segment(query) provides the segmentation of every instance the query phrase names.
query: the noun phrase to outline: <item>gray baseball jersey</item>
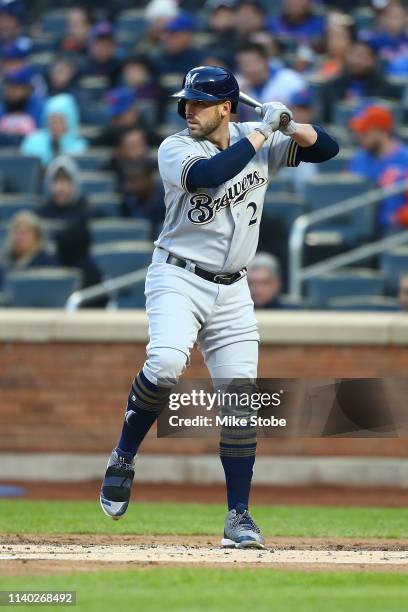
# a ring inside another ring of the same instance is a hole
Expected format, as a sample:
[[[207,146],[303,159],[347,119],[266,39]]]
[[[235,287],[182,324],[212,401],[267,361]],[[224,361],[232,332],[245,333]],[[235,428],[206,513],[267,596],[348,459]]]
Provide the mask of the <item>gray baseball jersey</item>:
[[[255,255],[259,234],[259,228],[269,176],[283,166],[295,166],[297,143],[279,131],[274,132],[242,171],[230,180],[215,188],[198,190],[192,193],[187,190],[186,179],[189,169],[197,160],[210,158],[221,151],[208,140],[193,139],[186,129],[165,139],[159,148],[158,155],[159,171],[164,184],[166,213],[163,229],[155,244],[179,257],[193,261],[199,266],[212,272],[233,273],[245,267]],[[229,123],[230,145],[245,137],[257,127],[258,123]]]

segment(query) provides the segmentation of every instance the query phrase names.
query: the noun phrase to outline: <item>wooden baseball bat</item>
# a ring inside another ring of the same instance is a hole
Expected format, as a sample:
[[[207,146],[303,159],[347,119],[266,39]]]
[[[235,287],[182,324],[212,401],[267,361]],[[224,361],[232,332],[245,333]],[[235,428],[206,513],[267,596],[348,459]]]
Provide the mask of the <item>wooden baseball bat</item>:
[[[239,101],[244,104],[254,108],[259,115],[261,112],[262,103],[253,98],[244,92],[240,92],[239,97]],[[290,116],[286,113],[282,113],[280,125],[285,127],[290,121]]]

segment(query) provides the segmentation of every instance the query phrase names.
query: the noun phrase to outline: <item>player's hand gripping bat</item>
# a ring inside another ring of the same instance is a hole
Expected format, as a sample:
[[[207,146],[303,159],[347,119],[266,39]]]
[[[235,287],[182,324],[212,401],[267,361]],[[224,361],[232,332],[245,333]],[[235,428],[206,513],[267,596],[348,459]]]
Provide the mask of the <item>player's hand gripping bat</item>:
[[[243,92],[240,92],[239,97],[239,101],[244,104],[254,108],[257,113],[261,114],[262,103],[256,100]],[[288,113],[282,113],[280,123],[280,127],[286,127],[292,119]]]

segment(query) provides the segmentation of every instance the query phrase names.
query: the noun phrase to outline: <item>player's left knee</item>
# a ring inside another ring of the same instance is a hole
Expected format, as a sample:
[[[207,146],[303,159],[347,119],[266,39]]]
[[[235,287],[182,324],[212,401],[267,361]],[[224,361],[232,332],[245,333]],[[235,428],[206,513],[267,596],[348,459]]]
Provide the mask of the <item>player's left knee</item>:
[[[160,347],[155,349],[149,350],[148,359],[143,369],[147,377],[161,387],[173,387],[178,381],[187,364],[188,358],[186,354],[180,350],[169,347]]]

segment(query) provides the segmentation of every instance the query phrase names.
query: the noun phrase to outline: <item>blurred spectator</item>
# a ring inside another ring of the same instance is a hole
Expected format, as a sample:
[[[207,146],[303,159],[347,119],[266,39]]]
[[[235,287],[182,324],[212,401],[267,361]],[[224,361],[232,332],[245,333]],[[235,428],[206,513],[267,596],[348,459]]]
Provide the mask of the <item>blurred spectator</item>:
[[[78,224],[82,226],[86,223],[88,218],[87,201],[86,197],[83,195],[79,175],[79,169],[74,160],[67,156],[59,156],[48,166],[44,181],[44,193],[46,200],[39,212],[42,217],[51,220],[55,220],[67,222],[71,225]]]
[[[381,187],[386,187],[408,179],[408,147],[403,145],[393,134],[394,126],[393,116],[389,110],[380,106],[373,105],[366,108],[358,115],[352,119],[350,125],[356,134],[360,147],[350,162],[349,170],[375,182]],[[388,230],[397,230],[408,226],[408,191],[399,195],[392,196],[382,201],[378,210],[378,219],[379,229],[382,233]]]
[[[79,154],[84,152],[87,147],[87,142],[79,136],[79,114],[77,105],[74,98],[68,94],[60,94],[49,99],[45,105],[44,116],[45,127],[34,132],[25,138],[21,146],[21,152],[26,155],[30,155],[39,157],[44,165],[48,164],[57,156],[61,154]]]
[[[247,41],[251,34],[265,29],[265,11],[262,3],[256,0],[238,0],[235,7],[235,30],[237,39],[243,42]]]
[[[105,102],[107,107],[107,117],[108,123],[100,135],[97,136],[93,141],[94,146],[112,147],[117,145],[118,140],[124,129],[142,128],[148,136],[149,142],[156,143],[156,137],[148,128],[142,118],[137,105],[137,101],[135,93],[130,89],[126,87],[122,87],[108,93],[105,98]]]
[[[281,49],[276,38],[268,31],[258,31],[250,34],[248,38],[248,43],[254,43],[262,46],[265,50],[270,65],[273,67],[277,65],[281,67],[284,63],[280,56],[281,56]]]
[[[208,0],[205,5],[205,8],[208,12],[208,21],[209,31],[216,37],[229,44],[235,33],[235,0]]]
[[[313,76],[316,66],[317,57],[316,54],[310,46],[306,45],[298,45],[293,61],[291,63],[292,68],[299,74],[301,74],[305,79]]]
[[[164,194],[161,182],[156,181],[156,167],[154,163],[147,160],[137,162],[129,162],[123,166],[123,174],[121,191],[123,195],[122,206],[123,216],[138,219],[146,219],[150,221],[152,226],[152,240],[157,237],[163,221],[165,212],[164,201]]]
[[[322,80],[334,78],[341,74],[344,68],[349,48],[353,40],[354,31],[353,24],[353,19],[348,15],[337,13],[333,13],[328,19],[324,42],[324,55],[320,66],[316,73],[316,77]]]
[[[23,25],[25,14],[25,8],[23,3],[19,0],[0,0],[0,44],[12,41],[18,38],[23,32]]]
[[[156,101],[159,94],[159,89],[157,84],[155,70],[152,61],[145,55],[131,56],[124,62],[122,70],[122,78],[124,85],[135,92],[138,100],[145,100]]]
[[[21,36],[16,39],[5,43],[0,50],[0,54],[2,69],[3,72],[20,69],[24,67],[29,56],[32,51],[32,43],[31,39],[25,36]]]
[[[195,18],[188,13],[182,12],[165,26],[164,41],[164,48],[162,52],[156,59],[157,70],[161,74],[179,73],[184,75],[189,70],[195,66],[200,65],[202,56],[201,52],[193,46],[194,35],[196,28]]]
[[[235,39],[235,21],[234,0],[208,0],[205,5],[205,9],[207,13],[208,26],[208,30],[211,35],[210,42],[203,49],[203,65],[220,65],[233,67]],[[214,61],[208,62],[206,58],[218,58]]]
[[[177,16],[180,10],[176,0],[151,0],[148,4],[145,10],[145,16],[147,23],[147,28],[146,33],[142,41],[137,44],[137,49],[142,52],[154,53],[161,44],[165,31],[166,25]]]
[[[386,73],[395,76],[408,76],[408,17],[406,9],[401,3],[395,1],[393,2],[388,2],[382,11],[381,11],[377,20],[377,25],[374,31],[362,33],[363,38],[375,49],[379,57],[386,62]]]
[[[325,19],[323,15],[315,13],[312,0],[283,0],[282,9],[282,14],[278,16],[270,18],[268,26],[271,32],[276,36],[282,39],[287,39],[298,43],[312,43],[315,48],[319,47],[324,34],[325,26]]]
[[[0,131],[3,135],[26,136],[34,132],[41,124],[44,105],[44,100],[34,93],[32,82],[33,74],[32,70],[28,67],[7,71],[4,76],[4,86],[3,99],[0,104]]]
[[[6,248],[0,260],[0,265],[6,273],[13,271],[36,267],[57,265],[55,257],[46,252],[43,228],[39,217],[33,213],[28,211],[24,211],[15,215],[12,219],[10,225],[9,233],[6,240]]]
[[[47,77],[48,96],[54,96],[63,93],[74,95],[76,95],[78,91],[78,69],[74,60],[74,59],[68,56],[60,56],[50,65]]]
[[[278,259],[269,253],[262,252],[258,252],[248,266],[247,271],[247,279],[251,295],[255,308],[262,309],[278,309],[283,307],[279,298],[282,286]]]
[[[78,5],[71,8],[68,13],[67,22],[67,29],[65,37],[61,40],[60,49],[65,52],[82,54],[86,55],[88,47],[88,42],[91,30],[92,22],[91,12],[83,6]]]
[[[88,52],[88,59],[83,68],[83,76],[105,77],[108,81],[109,87],[114,87],[119,80],[121,68],[121,61],[118,55],[118,49],[114,37],[113,26],[108,22],[100,22],[93,27]]]
[[[235,0],[209,0],[205,5],[208,12],[209,31],[211,35],[211,41],[203,50],[204,56],[217,58],[212,63],[216,65],[224,65],[234,70],[235,61],[234,54],[238,47],[249,42],[259,42],[252,37],[266,35],[265,28],[265,14],[263,6],[259,2],[250,0],[236,3]],[[203,63],[207,63],[206,59]]]
[[[349,49],[344,70],[338,77],[327,82],[323,87],[321,91],[323,120],[328,123],[332,122],[334,105],[340,101],[358,101],[368,97],[385,98],[389,97],[398,99],[401,95],[401,88],[388,82],[385,77],[383,72],[378,64],[375,52],[371,46],[361,41],[352,44]]]
[[[145,19],[151,22],[155,20],[162,19],[168,21],[176,17],[179,12],[178,4],[178,0],[150,0],[147,5],[145,11]]]
[[[129,127],[135,125],[139,118],[139,112],[136,106],[136,95],[134,91],[128,87],[123,87],[110,91],[105,97],[105,101],[107,105],[107,111],[108,117],[112,124],[119,127]]]
[[[310,90],[304,89],[292,95],[288,103],[289,108],[292,110],[295,121],[302,124],[313,124],[315,121],[315,117],[312,94]],[[293,168],[283,167],[278,172],[279,177],[285,178],[292,186],[294,192],[305,197],[305,190],[306,182],[315,177],[318,172],[318,165],[310,163],[302,163],[297,167],[296,172],[293,172]]]
[[[43,77],[40,73],[35,71],[28,63],[29,57],[33,49],[33,44],[30,38],[26,36],[21,36],[16,39],[8,43],[5,43],[0,51],[1,65],[3,74],[12,71],[19,71],[24,69],[28,69],[32,71],[30,82],[33,88],[33,92],[41,98],[46,95],[46,85]]]
[[[146,123],[146,130],[154,130],[158,123],[162,121],[168,99],[166,95],[164,95],[158,83],[158,76],[154,65],[150,58],[146,55],[135,55],[127,59],[123,65],[122,74],[122,80],[127,88],[131,89],[135,94],[137,101],[137,105],[141,110],[141,114],[140,119],[142,123]]]
[[[117,179],[119,186],[124,176],[124,168],[130,163],[143,161],[147,158],[149,150],[145,133],[141,128],[132,128],[130,129],[125,129],[118,135],[118,144],[114,149],[112,157],[106,169],[115,172]]]
[[[400,276],[399,283],[399,302],[401,310],[408,313],[408,273],[405,273]]]
[[[65,267],[76,268],[80,269],[82,276],[81,290],[85,288],[101,283],[103,279],[97,264],[90,254],[91,238],[89,229],[86,225],[76,224],[66,228],[58,234],[56,238],[58,259],[60,264]],[[89,308],[105,308],[108,302],[108,298],[104,296],[84,303],[82,307]]]
[[[301,76],[294,71],[278,64],[271,66],[268,61],[267,53],[264,47],[255,43],[250,43],[238,49],[237,54],[238,67],[239,71],[238,79],[242,90],[262,102],[277,100],[287,104],[294,93],[305,88],[305,84]]]
[[[208,50],[208,54],[203,55],[202,61],[202,65],[219,66],[219,67],[230,68],[230,63],[227,58],[226,54],[220,53],[222,54],[213,54],[209,48]]]

